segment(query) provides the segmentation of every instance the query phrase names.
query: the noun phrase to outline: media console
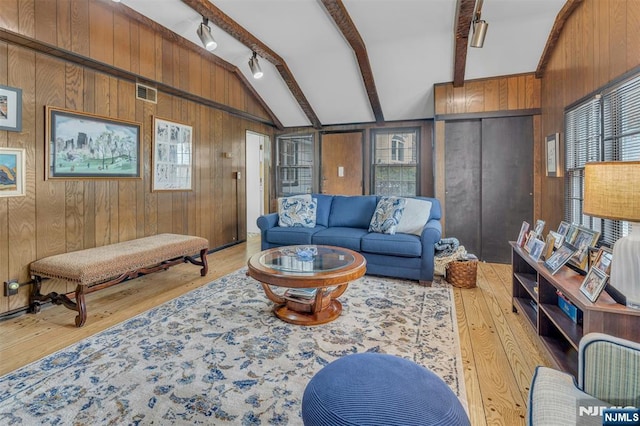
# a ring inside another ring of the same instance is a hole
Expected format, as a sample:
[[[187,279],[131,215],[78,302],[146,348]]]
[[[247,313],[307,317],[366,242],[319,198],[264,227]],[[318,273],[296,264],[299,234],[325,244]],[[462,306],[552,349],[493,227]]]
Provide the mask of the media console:
[[[537,333],[550,358],[556,363],[555,367],[570,373],[576,376],[578,369],[578,344],[583,335],[592,332],[599,332],[635,341],[640,341],[640,310],[632,309],[617,303],[604,290],[595,303],[590,302],[579,289],[584,277],[568,267],[564,266],[553,276],[541,261],[537,262],[525,251],[514,242],[510,242],[512,250],[512,309],[526,318]],[[558,305],[558,291],[582,313],[582,324],[574,322]]]

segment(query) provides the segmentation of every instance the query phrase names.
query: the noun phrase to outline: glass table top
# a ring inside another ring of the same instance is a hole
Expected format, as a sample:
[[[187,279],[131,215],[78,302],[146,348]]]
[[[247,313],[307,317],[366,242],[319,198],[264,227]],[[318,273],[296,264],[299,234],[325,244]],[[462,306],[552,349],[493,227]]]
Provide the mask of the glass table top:
[[[271,250],[261,256],[259,260],[260,264],[267,267],[284,272],[311,273],[327,272],[343,268],[355,262],[354,256],[345,250],[338,248],[309,245],[300,245],[298,246],[289,246],[276,250]]]

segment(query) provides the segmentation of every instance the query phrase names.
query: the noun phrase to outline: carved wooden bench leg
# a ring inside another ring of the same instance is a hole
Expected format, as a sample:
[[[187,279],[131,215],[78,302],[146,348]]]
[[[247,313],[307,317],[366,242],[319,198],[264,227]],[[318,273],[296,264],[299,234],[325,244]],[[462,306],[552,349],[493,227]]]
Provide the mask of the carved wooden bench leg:
[[[184,262],[188,262],[192,264],[202,266],[200,273],[201,273],[201,276],[205,276],[208,272],[208,267],[207,256],[208,250],[207,248],[200,250],[200,259],[202,260],[197,261],[194,257],[190,256],[185,256],[184,258]]]
[[[87,317],[86,305],[85,298],[85,287],[87,286],[82,285],[78,285],[75,292],[76,296],[76,302],[78,314],[75,319],[75,323],[77,327],[81,327],[85,324]]]

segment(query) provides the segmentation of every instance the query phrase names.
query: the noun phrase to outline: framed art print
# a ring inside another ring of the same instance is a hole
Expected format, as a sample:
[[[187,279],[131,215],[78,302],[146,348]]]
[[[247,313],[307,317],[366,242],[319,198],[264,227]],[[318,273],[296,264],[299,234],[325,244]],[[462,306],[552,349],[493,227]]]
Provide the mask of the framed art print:
[[[5,130],[17,132],[22,131],[22,90],[18,88],[14,88],[6,86],[0,85],[0,130]]]
[[[140,123],[48,106],[45,111],[46,131],[46,155],[45,159],[46,167],[45,179],[141,178],[142,160],[141,139],[142,129]]]
[[[8,148],[0,147],[0,197],[25,196],[25,150],[20,148]]]
[[[546,151],[545,149],[546,157],[546,175],[550,177],[558,177],[562,176],[561,170],[560,159],[560,133],[555,133],[546,137]]]
[[[192,190],[192,137],[193,131],[191,126],[156,117],[153,118],[153,158],[152,191],[179,191]]]
[[[595,302],[601,293],[605,286],[608,278],[608,276],[598,268],[591,268],[587,274],[583,282],[580,287],[580,290],[591,302]]]

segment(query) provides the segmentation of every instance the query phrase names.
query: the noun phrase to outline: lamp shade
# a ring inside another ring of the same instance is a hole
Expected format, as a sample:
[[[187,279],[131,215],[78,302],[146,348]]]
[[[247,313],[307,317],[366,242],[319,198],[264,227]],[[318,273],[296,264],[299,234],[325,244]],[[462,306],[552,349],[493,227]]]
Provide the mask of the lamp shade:
[[[640,161],[617,161],[615,162],[599,162],[587,163],[585,167],[583,212],[588,215],[606,219],[640,222]]]

